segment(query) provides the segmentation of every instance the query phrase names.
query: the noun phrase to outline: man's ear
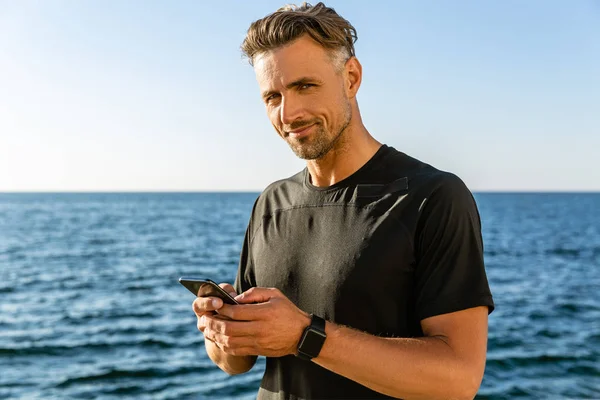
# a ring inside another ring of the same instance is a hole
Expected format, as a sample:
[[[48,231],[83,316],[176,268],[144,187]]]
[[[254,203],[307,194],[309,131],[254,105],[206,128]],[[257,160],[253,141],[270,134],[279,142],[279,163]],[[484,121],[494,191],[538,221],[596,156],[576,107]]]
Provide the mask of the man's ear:
[[[357,93],[361,83],[362,79],[362,66],[356,57],[352,56],[351,58],[347,60],[344,70],[345,86],[346,94],[350,99],[355,97]]]

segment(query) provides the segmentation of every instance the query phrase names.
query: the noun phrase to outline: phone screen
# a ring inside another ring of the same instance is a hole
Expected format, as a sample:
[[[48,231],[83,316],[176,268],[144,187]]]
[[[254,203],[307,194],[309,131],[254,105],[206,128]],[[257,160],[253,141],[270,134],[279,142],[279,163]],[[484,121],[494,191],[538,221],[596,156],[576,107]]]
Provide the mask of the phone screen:
[[[182,278],[179,279],[179,282],[195,295],[199,297],[216,297],[220,298],[227,304],[235,305],[239,303],[228,293],[217,284],[209,279]]]

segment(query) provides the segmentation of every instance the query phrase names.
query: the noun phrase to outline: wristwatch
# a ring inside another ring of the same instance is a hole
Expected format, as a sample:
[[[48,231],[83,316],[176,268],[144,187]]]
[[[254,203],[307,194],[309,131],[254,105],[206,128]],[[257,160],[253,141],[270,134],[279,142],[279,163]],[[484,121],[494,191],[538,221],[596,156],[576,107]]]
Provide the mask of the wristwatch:
[[[326,338],[325,325],[325,320],[317,315],[311,314],[311,322],[309,326],[305,328],[298,345],[297,352],[297,357],[307,361],[318,356],[324,343]]]

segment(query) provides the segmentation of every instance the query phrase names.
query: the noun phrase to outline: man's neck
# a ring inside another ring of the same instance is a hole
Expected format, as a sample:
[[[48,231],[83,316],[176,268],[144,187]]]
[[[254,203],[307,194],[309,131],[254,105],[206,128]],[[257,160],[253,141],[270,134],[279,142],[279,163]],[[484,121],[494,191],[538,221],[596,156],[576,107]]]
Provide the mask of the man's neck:
[[[320,159],[307,161],[307,167],[310,174],[310,180],[312,184],[318,187],[328,187],[350,176],[368,162],[379,149],[382,145],[365,131],[366,134],[357,136],[343,142],[336,146]]]

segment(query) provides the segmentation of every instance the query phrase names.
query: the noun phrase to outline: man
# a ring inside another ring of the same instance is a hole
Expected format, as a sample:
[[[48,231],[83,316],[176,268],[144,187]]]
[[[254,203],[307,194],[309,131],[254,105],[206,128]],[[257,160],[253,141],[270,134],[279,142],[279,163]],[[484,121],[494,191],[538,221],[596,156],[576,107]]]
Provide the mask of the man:
[[[256,200],[248,226],[235,285],[220,284],[242,304],[225,306],[220,299],[204,297],[196,299],[193,306],[209,357],[228,374],[246,373],[259,355],[268,357],[258,399],[360,398],[451,399],[474,398],[481,382],[485,365],[487,338],[487,318],[494,306],[485,274],[479,216],[473,196],[458,177],[436,169],[375,140],[362,123],[356,96],[362,79],[362,68],[354,53],[355,29],[332,9],[320,3],[315,6],[287,7],[251,24],[242,48],[253,66],[267,113],[277,133],[288,143],[296,155],[308,161],[306,169],[289,178],[271,184]]]

